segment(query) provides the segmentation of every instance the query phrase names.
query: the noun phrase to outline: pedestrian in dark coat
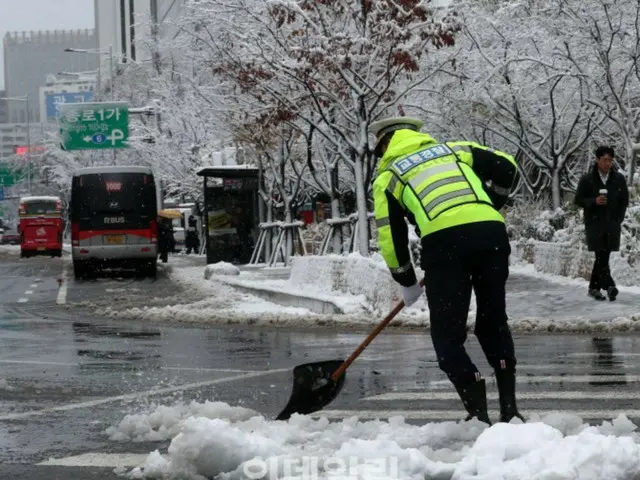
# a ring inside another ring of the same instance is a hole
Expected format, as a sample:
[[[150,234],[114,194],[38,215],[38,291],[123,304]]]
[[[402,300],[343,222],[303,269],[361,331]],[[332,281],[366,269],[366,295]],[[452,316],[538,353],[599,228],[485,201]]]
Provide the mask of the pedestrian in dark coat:
[[[171,220],[160,217],[158,219],[158,251],[161,261],[165,264],[168,260],[168,253],[172,251],[173,247],[172,243],[173,237],[171,222]]]
[[[607,299],[601,292],[602,288],[606,291],[610,301],[614,301],[619,293],[611,274],[609,264],[609,259],[611,251],[618,251],[620,247],[621,227],[629,201],[628,189],[625,178],[614,165],[614,151],[612,147],[601,146],[596,149],[596,161],[594,166],[580,179],[575,198],[575,203],[584,209],[584,218],[586,238],[588,250],[595,252],[595,259],[590,281],[588,295],[597,300],[603,300]]]
[[[188,225],[185,242],[186,252],[188,254],[190,254],[192,250],[196,255],[199,251],[199,240],[197,228],[197,220],[192,215],[188,220]]]

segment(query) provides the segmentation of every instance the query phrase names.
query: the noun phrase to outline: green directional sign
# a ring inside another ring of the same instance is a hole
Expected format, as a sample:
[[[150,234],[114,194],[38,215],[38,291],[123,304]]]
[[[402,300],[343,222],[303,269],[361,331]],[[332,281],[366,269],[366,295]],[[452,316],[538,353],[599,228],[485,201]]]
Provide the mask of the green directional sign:
[[[59,104],[58,109],[60,114],[59,121],[62,147],[68,150],[126,148],[129,133],[128,124],[128,104],[124,102],[88,102],[86,103],[77,103]]]
[[[10,187],[14,185],[20,181],[24,177],[24,173],[21,169],[17,169],[13,168],[10,164],[6,163],[0,163],[0,187]]]

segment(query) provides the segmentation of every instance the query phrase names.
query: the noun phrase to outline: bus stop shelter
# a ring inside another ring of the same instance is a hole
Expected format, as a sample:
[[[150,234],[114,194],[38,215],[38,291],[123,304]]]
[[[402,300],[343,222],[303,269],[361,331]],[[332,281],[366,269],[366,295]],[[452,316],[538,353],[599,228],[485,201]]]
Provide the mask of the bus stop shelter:
[[[207,264],[222,262],[226,262],[234,264],[245,264],[249,263],[258,234],[259,217],[258,210],[259,171],[258,167],[247,165],[225,165],[204,167],[196,173],[204,179],[204,207],[205,243]]]

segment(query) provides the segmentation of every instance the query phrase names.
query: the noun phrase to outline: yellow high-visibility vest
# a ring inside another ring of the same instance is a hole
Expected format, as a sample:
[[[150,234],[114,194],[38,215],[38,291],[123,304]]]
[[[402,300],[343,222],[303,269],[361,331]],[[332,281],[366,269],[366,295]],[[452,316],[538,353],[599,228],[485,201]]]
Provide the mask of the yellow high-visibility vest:
[[[480,180],[473,170],[473,157],[470,148],[487,148],[472,142],[452,142],[438,143],[427,134],[406,130],[395,131],[393,140],[380,162],[379,172],[373,186],[375,213],[380,251],[392,272],[401,272],[409,266],[399,265],[395,255],[389,222],[389,212],[386,194],[390,193],[403,207],[414,216],[421,238],[448,228],[476,222],[493,221],[504,222],[502,215],[495,209]],[[508,159],[515,164],[515,159],[501,152],[494,152]]]

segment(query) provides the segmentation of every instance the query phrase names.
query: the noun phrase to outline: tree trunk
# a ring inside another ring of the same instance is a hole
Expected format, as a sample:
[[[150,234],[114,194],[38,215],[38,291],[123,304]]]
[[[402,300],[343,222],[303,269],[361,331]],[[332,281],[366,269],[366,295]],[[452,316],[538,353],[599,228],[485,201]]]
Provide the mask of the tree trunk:
[[[552,200],[553,210],[557,209],[561,207],[561,200],[560,177],[560,173],[557,168],[552,171],[552,182],[551,186],[552,190]]]
[[[358,247],[359,253],[363,256],[369,256],[368,215],[366,197],[366,191],[364,183],[363,160],[362,158],[355,158],[355,175],[356,197],[358,216]]]
[[[626,144],[626,156],[628,164],[628,172],[627,185],[631,186],[633,184],[635,172],[636,171],[637,151],[631,144]]]
[[[332,242],[333,244],[333,252],[337,254],[341,251],[341,247],[343,235],[343,226],[339,226],[340,232],[334,233]],[[340,204],[339,199],[331,194],[331,218],[336,219],[340,217]]]
[[[329,179],[330,179],[330,188],[331,218],[337,219],[341,217],[340,201],[337,193],[339,190],[338,163],[335,163],[334,167],[331,172]],[[344,226],[339,226],[340,230],[339,234],[335,233],[333,239],[333,253],[340,253],[342,247]]]
[[[289,261],[290,255],[293,251],[293,230],[289,229],[285,229],[285,265],[287,265]],[[292,223],[292,218],[291,205],[290,201],[284,201],[285,215],[285,223],[288,224]]]

